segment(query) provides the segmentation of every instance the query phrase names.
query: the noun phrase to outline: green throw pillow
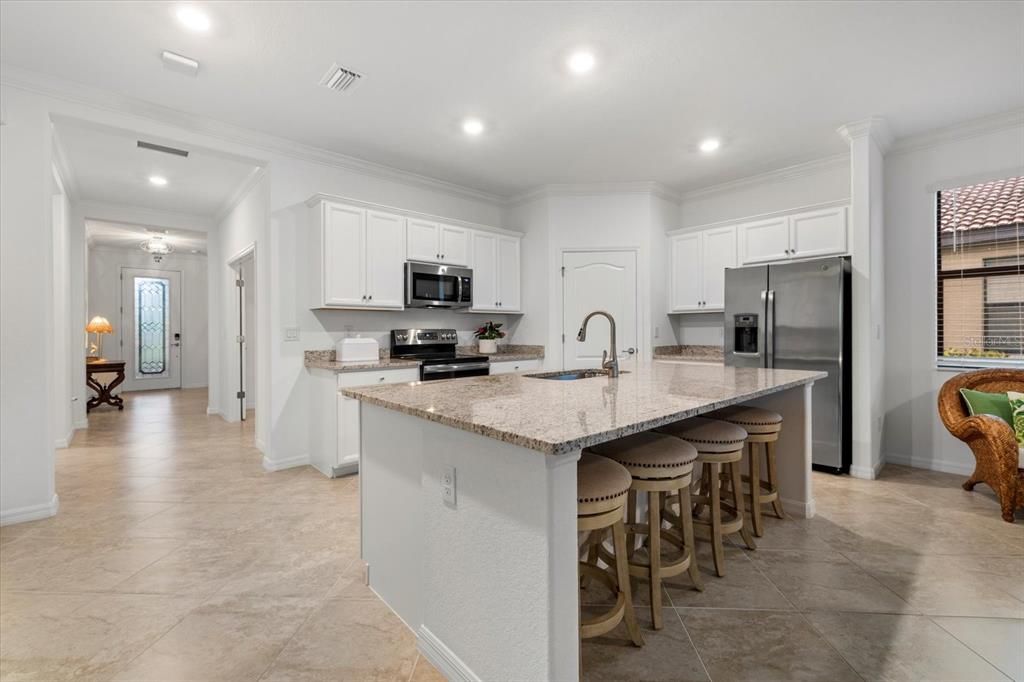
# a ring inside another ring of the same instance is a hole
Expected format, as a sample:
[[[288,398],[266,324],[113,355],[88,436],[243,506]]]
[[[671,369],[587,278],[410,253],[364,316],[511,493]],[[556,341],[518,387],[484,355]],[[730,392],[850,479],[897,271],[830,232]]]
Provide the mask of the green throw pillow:
[[[1014,429],[1018,445],[1024,447],[1024,393],[1014,392],[1008,392],[1007,395],[1012,411],[1013,421],[1011,422]]]
[[[1004,393],[989,393],[962,388],[960,392],[969,409],[971,416],[985,414],[998,416],[1012,426],[1015,422],[1008,395]]]

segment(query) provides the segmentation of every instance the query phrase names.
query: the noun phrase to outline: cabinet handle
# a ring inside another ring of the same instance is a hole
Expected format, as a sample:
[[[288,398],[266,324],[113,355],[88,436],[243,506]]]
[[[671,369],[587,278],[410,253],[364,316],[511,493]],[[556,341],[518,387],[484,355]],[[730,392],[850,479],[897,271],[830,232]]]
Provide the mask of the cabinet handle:
[[[367,298],[367,300],[372,300],[372,295],[369,295]]]

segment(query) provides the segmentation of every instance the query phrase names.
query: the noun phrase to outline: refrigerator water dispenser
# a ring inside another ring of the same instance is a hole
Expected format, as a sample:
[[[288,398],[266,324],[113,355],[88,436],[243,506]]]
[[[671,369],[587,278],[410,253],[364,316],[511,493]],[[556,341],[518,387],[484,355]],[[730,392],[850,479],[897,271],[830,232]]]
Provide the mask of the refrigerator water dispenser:
[[[739,353],[758,354],[758,314],[744,313],[746,314],[734,314],[734,321],[735,334],[734,343],[734,352]]]

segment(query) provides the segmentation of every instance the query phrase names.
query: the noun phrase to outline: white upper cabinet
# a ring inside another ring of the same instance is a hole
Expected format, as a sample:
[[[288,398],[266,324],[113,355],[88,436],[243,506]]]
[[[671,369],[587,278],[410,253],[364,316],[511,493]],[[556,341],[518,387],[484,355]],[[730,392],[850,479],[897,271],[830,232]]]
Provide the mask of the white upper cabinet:
[[[407,248],[407,260],[432,262],[463,266],[469,264],[470,239],[468,229],[419,219],[409,218],[408,223]]]
[[[837,206],[800,212],[764,220],[743,223],[738,226],[740,263],[745,264],[764,263],[791,259],[816,257],[846,253],[848,249],[847,222],[848,206]]]
[[[520,238],[474,231],[471,236],[472,250],[472,259],[470,264],[473,270],[473,311],[517,312],[521,309]]]
[[[400,309],[404,308],[404,265],[406,249],[406,219],[401,216],[346,205],[328,201],[322,201],[314,205],[312,212],[315,225],[313,276],[311,308],[357,308]]]
[[[700,312],[722,310],[724,306],[724,269],[736,266],[736,227],[729,226],[677,235],[670,238],[670,311],[675,312]]]

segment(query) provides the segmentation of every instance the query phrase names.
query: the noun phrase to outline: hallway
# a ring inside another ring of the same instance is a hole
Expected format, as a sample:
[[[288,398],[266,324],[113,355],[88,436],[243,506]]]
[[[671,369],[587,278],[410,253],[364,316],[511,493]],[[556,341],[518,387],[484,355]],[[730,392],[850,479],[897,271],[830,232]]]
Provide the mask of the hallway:
[[[419,663],[413,635],[362,583],[359,564],[358,481],[355,477],[329,480],[308,466],[269,474],[262,469],[261,456],[253,443],[253,421],[232,424],[206,414],[206,389],[125,393],[126,410],[100,409],[90,415],[90,429],[77,433],[71,448],[57,451],[56,477],[61,511],[52,519],[0,528],[0,680],[122,679],[129,680],[439,679],[427,662]]]

